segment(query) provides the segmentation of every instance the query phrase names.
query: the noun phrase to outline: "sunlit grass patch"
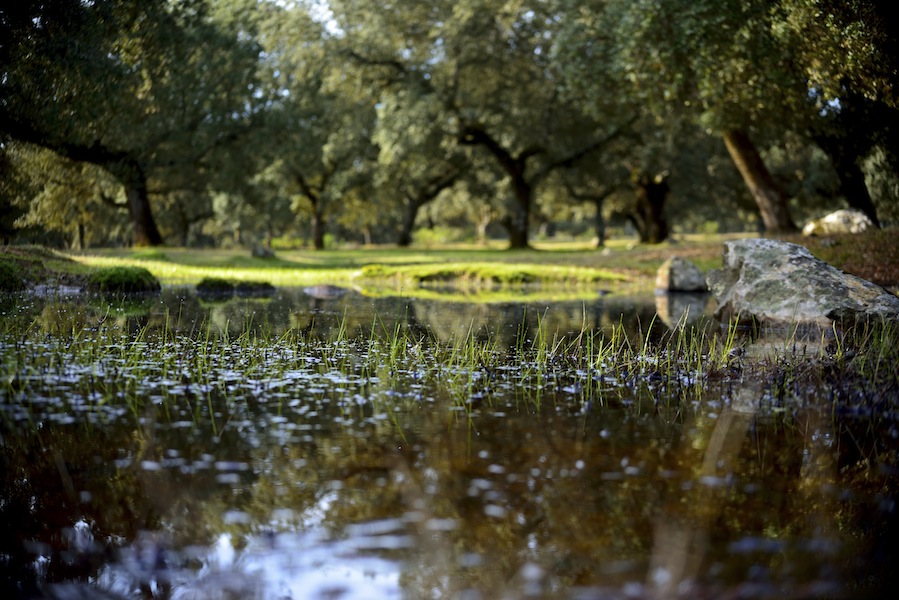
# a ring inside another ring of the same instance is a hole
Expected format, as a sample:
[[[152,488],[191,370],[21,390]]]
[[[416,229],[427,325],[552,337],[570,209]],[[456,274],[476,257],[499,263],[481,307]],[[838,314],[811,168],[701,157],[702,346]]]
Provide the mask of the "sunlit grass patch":
[[[165,285],[194,285],[205,279],[216,279],[238,281],[256,281],[262,278],[277,287],[300,286],[321,283],[347,283],[351,281],[355,269],[311,270],[300,268],[291,263],[276,260],[214,256],[204,262],[192,263],[179,262],[171,253],[166,261],[141,259],[137,261],[126,256],[90,255],[75,256],[75,260],[84,265],[92,267],[123,266],[138,264],[148,269]]]
[[[267,280],[277,287],[328,284],[349,286],[355,281],[368,288],[378,281],[377,287],[386,291],[385,283],[393,281],[403,287],[405,292],[420,285],[449,285],[473,289],[477,286],[516,285],[536,283],[546,286],[587,286],[614,282],[606,291],[652,291],[656,270],[668,257],[677,256],[691,260],[703,271],[720,267],[723,241],[748,234],[729,234],[712,236],[678,236],[678,240],[656,245],[640,245],[631,240],[612,240],[601,250],[584,243],[541,242],[528,249],[509,251],[500,247],[465,244],[404,248],[384,246],[317,251],[305,250],[279,250],[274,258],[254,258],[246,249],[194,249],[169,247],[150,249],[93,249],[79,253],[59,253],[37,248],[28,250],[49,269],[82,274],[96,266],[138,265],[146,267],[165,285],[188,285],[209,277],[238,280]],[[817,240],[797,239],[836,267],[884,285],[895,285],[895,230],[886,230],[871,235],[832,239],[826,244]]]
[[[83,266],[101,267],[139,265],[148,269],[165,285],[194,285],[204,279],[223,279],[237,281],[266,280],[277,286],[304,286],[326,283],[338,285],[356,284],[370,286],[377,283],[383,291],[387,283],[408,289],[424,286],[450,285],[473,293],[478,287],[487,292],[492,287],[532,285],[577,287],[628,282],[630,278],[620,272],[586,265],[564,252],[543,252],[534,250],[517,253],[481,249],[428,252],[387,249],[332,251],[317,253],[296,251],[279,253],[275,259],[258,259],[239,251],[166,249],[161,255],[112,251],[73,255],[73,259]]]
[[[500,263],[478,262],[471,263],[437,264],[395,266],[380,264],[367,265],[362,268],[357,279],[391,280],[412,285],[444,284],[452,282],[458,285],[497,285],[502,286],[540,283],[545,284],[582,285],[603,282],[626,281],[625,276],[606,270],[584,267],[515,263]]]

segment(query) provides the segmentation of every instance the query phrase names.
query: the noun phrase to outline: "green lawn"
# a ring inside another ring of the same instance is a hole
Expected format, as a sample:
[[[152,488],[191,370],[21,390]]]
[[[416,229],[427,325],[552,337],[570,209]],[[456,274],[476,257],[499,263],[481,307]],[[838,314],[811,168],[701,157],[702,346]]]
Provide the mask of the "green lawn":
[[[281,250],[271,259],[253,258],[247,249],[138,248],[92,249],[81,252],[55,252],[37,247],[0,247],[0,256],[17,260],[22,265],[39,265],[52,274],[64,274],[57,280],[78,280],[94,267],[129,265],[145,267],[165,285],[194,285],[205,278],[268,282],[276,286],[351,285],[373,295],[402,294],[411,295],[446,293],[448,287],[461,296],[489,295],[514,298],[536,294],[542,298],[591,296],[598,292],[628,294],[652,291],[656,269],[670,256],[677,255],[691,260],[704,271],[721,266],[722,241],[744,236],[679,236],[673,241],[653,246],[639,245],[630,240],[614,240],[603,250],[577,243],[536,243],[532,249],[511,252],[498,246],[451,246],[435,248],[370,247],[319,251],[305,250]],[[895,290],[899,282],[899,243],[896,228],[863,235],[822,239],[794,237],[789,240],[806,245],[814,254],[840,268]]]
[[[474,246],[437,249],[378,247],[318,251],[302,250],[279,251],[272,259],[253,258],[245,249],[191,249],[170,247],[147,249],[101,249],[66,254],[74,260],[89,267],[128,265],[147,267],[164,285],[192,284],[209,277],[237,280],[265,280],[277,286],[302,286],[320,284],[349,285],[380,290],[399,288],[451,286],[464,289],[532,286],[595,289],[599,286],[608,292],[650,290],[657,267],[672,254],[692,256],[703,269],[720,265],[721,238],[695,240],[650,247],[614,242],[604,249],[572,244],[538,244],[532,249],[517,251]]]

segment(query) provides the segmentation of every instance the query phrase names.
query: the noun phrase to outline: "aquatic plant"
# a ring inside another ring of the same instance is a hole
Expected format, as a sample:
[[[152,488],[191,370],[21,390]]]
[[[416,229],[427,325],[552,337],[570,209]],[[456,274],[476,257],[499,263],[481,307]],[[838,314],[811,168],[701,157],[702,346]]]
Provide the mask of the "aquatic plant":
[[[194,334],[177,333],[168,323],[152,331],[146,326],[131,334],[106,314],[93,323],[71,324],[47,337],[41,329],[8,324],[0,345],[0,397],[26,411],[56,412],[51,404],[41,408],[45,398],[97,409],[125,408],[139,420],[149,408],[167,420],[183,412],[193,421],[208,419],[218,433],[223,416],[238,406],[262,402],[332,402],[332,406],[355,411],[365,406],[389,417],[400,430],[410,402],[432,404],[470,415],[498,404],[528,411],[555,410],[581,411],[603,406],[679,413],[709,398],[727,402],[736,389],[753,390],[759,404],[783,407],[802,403],[824,390],[841,406],[864,405],[887,416],[896,391],[897,329],[891,323],[824,335],[818,345],[785,342],[765,355],[748,357],[737,326],[704,322],[659,333],[654,322],[634,337],[620,324],[594,331],[586,326],[567,335],[550,329],[542,317],[533,331],[520,330],[512,347],[502,347],[494,336],[472,329],[450,340],[440,340],[428,332],[375,320],[366,336],[351,338],[345,318],[327,334],[291,329],[275,338],[250,321],[236,337],[207,323]]]

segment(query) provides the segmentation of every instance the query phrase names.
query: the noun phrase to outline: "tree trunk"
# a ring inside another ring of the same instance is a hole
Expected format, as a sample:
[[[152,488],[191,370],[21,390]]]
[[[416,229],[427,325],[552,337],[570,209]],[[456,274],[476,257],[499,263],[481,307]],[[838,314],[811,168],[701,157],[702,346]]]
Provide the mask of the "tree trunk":
[[[503,226],[507,231],[509,236],[509,249],[524,249],[529,248],[528,233],[526,227],[521,227],[520,221],[513,216],[510,216],[503,219],[501,222]]]
[[[408,198],[408,203],[401,226],[397,241],[398,246],[403,247],[407,247],[411,245],[412,241],[412,233],[417,216],[422,204],[413,198]]]
[[[398,246],[407,247],[412,243],[412,233],[419,210],[426,204],[432,201],[444,190],[451,187],[462,173],[461,168],[452,167],[446,172],[433,177],[416,189],[409,185],[404,193],[407,203],[407,208],[398,238]]]
[[[319,205],[317,201],[312,201],[312,214],[310,223],[313,246],[314,250],[323,250],[325,247],[324,237],[325,235],[326,223],[324,215],[321,213]]]
[[[638,217],[636,221],[643,225],[639,230],[641,243],[657,244],[666,240],[670,234],[664,208],[670,188],[664,176],[657,176],[652,178],[647,175],[642,175],[637,179],[636,210]]]
[[[489,212],[483,212],[478,218],[476,222],[476,236],[477,242],[481,245],[486,245],[487,241],[487,230],[492,220]]]
[[[159,231],[152,213],[147,186],[146,174],[138,161],[132,158],[122,160],[113,164],[106,165],[109,171],[121,182],[124,187],[133,230],[133,246],[158,246],[163,244],[163,239]]]
[[[527,162],[529,158],[542,151],[542,148],[533,148],[523,151],[516,157],[479,126],[464,126],[460,138],[460,143],[468,145],[484,145],[497,160],[504,171],[510,179],[513,187],[515,205],[510,215],[503,219],[502,223],[509,233],[510,241],[510,249],[521,249],[529,247],[528,230],[532,190],[532,184],[527,181],[525,174]]]
[[[844,169],[838,169],[837,173],[840,180],[840,189],[850,207],[859,210],[868,216],[876,227],[881,227],[876,208],[865,182],[865,176],[859,165],[854,161],[850,161]]]
[[[880,222],[877,216],[876,208],[866,184],[864,173],[858,163],[857,157],[847,150],[846,145],[839,140],[822,135],[817,138],[818,146],[829,156],[839,180],[840,191],[845,197],[849,206],[865,213],[877,227],[880,227]]]
[[[594,221],[597,239],[596,247],[600,248],[604,247],[606,239],[606,224],[602,212],[602,208],[604,197],[595,199],[596,210],[595,221]]]
[[[511,178],[514,190],[514,203],[512,213],[503,222],[509,234],[509,249],[524,249],[529,248],[529,226],[532,191],[530,185],[526,182],[522,173]]]
[[[756,147],[745,131],[733,130],[724,133],[724,140],[729,153],[759,208],[766,232],[774,234],[796,232],[797,228],[789,213],[786,196],[774,180],[763,161]]]

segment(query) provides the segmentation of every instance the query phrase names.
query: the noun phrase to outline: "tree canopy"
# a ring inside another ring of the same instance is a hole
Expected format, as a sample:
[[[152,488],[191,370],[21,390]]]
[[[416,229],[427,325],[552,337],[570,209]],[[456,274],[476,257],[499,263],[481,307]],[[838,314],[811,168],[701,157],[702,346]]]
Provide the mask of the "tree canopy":
[[[146,0],[27,0],[0,9],[0,206],[4,236],[78,246],[97,244],[304,243],[323,249],[330,239],[411,244],[420,229],[438,226],[504,235],[512,248],[528,246],[535,232],[564,229],[605,240],[608,224],[633,226],[643,242],[662,242],[672,230],[761,227],[772,233],[794,230],[800,219],[830,207],[853,206],[882,224],[895,221],[899,136],[897,41],[885,1],[745,0],[331,0]]]

